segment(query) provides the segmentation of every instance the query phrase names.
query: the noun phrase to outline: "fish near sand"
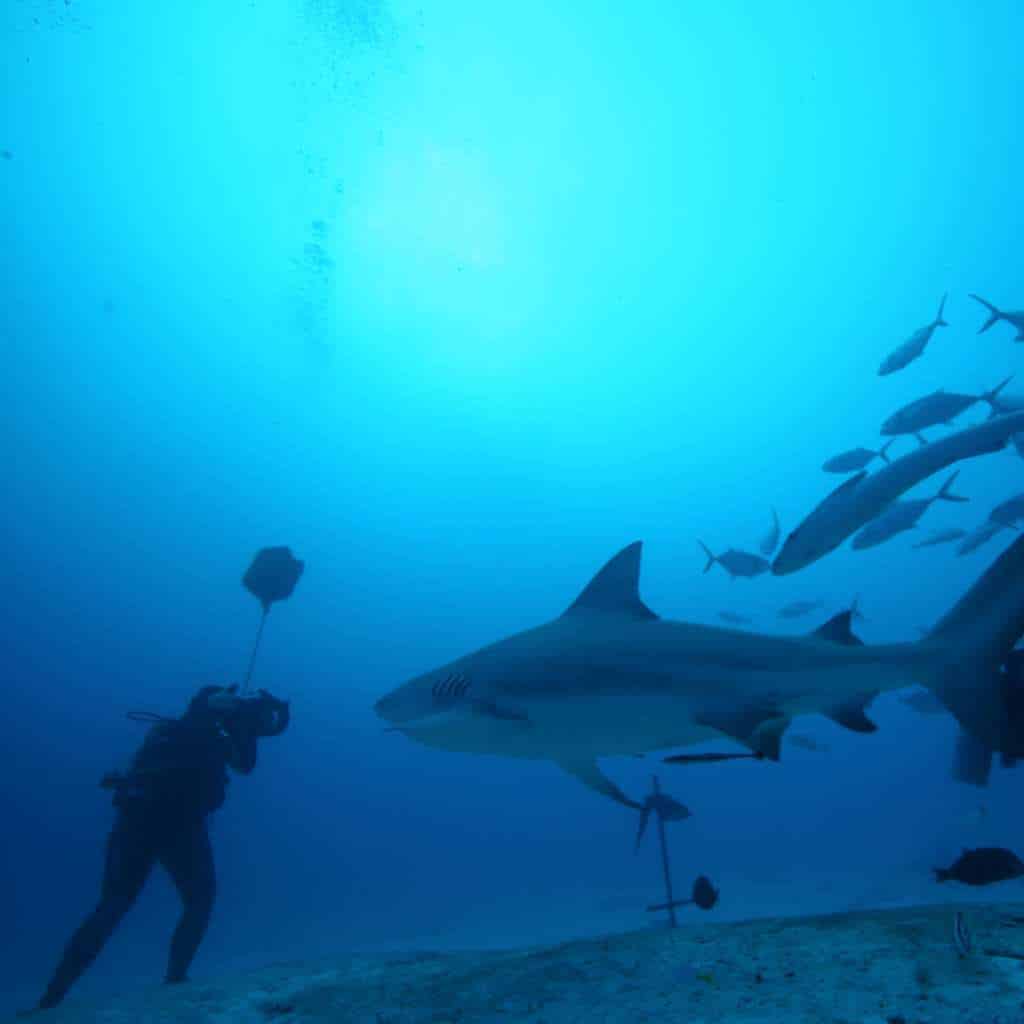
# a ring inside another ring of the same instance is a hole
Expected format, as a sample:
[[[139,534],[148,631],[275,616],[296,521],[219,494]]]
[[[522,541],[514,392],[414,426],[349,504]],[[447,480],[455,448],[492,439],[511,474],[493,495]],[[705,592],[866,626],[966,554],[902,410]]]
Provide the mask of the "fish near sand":
[[[1017,538],[920,642],[864,645],[850,629],[851,611],[842,612],[809,635],[771,635],[662,619],[639,596],[641,543],[629,544],[602,567],[563,614],[543,624],[506,637],[415,677],[376,701],[375,713],[396,732],[436,749],[552,762],[599,794],[636,810],[643,808],[602,772],[597,760],[733,739],[758,759],[778,760],[785,731],[794,717],[817,713],[854,732],[867,733],[877,728],[864,710],[877,694],[921,684],[935,693],[963,728],[995,753],[1024,757],[1024,716],[1007,715],[1001,665],[1024,632],[1024,538]],[[445,680],[461,680],[454,692]]]
[[[948,425],[959,415],[979,402],[987,402],[994,412],[999,410],[998,399],[1000,393],[1013,378],[1009,376],[994,388],[979,395],[969,395],[939,390],[905,405],[887,418],[881,428],[881,435],[889,436],[913,435],[923,442],[922,431],[933,426]]]
[[[776,509],[774,507],[771,509],[772,519],[772,524],[768,532],[760,542],[759,550],[763,556],[769,557],[773,554],[777,547],[780,539],[781,529]]]
[[[972,293],[970,297],[984,306],[989,312],[988,318],[979,330],[979,334],[985,332],[995,324],[1001,321],[1005,321],[1014,327],[1018,332],[1014,340],[1018,342],[1024,341],[1024,310],[1018,311],[1002,311],[980,296]]]
[[[877,457],[886,463],[890,462],[887,453],[888,449],[893,441],[888,441],[877,451],[863,447],[854,448],[832,457],[823,464],[822,468],[825,472],[836,473],[846,473],[855,472],[865,468]]]
[[[1018,878],[1024,875],[1024,863],[1012,851],[1001,848],[980,848],[965,851],[948,869],[934,868],[937,883],[951,880],[974,886],[982,886]]]
[[[714,555],[702,541],[697,542],[705,554],[707,559],[703,572],[708,573],[714,565],[719,564],[732,577],[754,578],[768,572],[771,564],[763,557],[747,552],[731,548],[719,555]]]
[[[914,331],[912,335],[884,359],[878,370],[879,375],[888,375],[904,368],[922,355],[937,328],[949,326],[947,322],[943,319],[944,307],[947,296],[945,294],[942,299],[935,319],[929,324]]]
[[[857,550],[861,550],[876,546],[899,534],[915,527],[920,519],[933,502],[940,500],[951,502],[965,502],[967,498],[953,494],[950,489],[959,473],[957,469],[947,480],[936,494],[929,498],[897,501],[892,504],[877,518],[868,524],[853,538],[852,547]]]
[[[830,553],[909,490],[938,471],[957,462],[1000,451],[1014,434],[1024,430],[1024,411],[991,419],[981,424],[964,429],[907,453],[870,475],[863,471],[851,477],[833,491],[788,535],[772,565],[774,575],[786,575],[806,567]]]
[[[921,541],[912,546],[916,549],[921,549],[951,543],[961,539],[967,535],[967,530],[960,528],[946,528],[948,529],[937,530]]]

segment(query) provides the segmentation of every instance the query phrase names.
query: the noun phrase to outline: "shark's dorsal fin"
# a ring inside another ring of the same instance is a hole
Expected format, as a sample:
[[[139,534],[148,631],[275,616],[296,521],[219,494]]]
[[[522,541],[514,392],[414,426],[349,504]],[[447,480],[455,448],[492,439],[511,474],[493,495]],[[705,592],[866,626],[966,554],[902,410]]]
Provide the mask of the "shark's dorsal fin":
[[[839,645],[852,646],[863,646],[864,642],[852,631],[851,622],[854,610],[849,609],[835,615],[811,633],[811,637]]]
[[[642,542],[637,541],[625,548],[612,558],[591,580],[564,614],[571,615],[584,612],[595,611],[616,613],[635,618],[654,619],[658,617],[640,600],[638,587]]]

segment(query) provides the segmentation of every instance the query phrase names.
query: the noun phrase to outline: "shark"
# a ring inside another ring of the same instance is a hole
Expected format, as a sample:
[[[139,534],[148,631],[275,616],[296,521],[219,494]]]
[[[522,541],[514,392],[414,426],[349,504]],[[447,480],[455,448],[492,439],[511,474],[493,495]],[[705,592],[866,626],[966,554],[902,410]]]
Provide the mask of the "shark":
[[[1013,435],[1024,430],[1024,411],[997,416],[979,425],[966,428],[923,446],[891,462],[873,474],[863,470],[851,477],[825,497],[787,537],[774,559],[771,570],[774,575],[785,575],[801,570],[829,554],[867,523],[879,516],[907,491],[940,470],[955,463],[993,453],[1003,449]]]
[[[1009,717],[1001,665],[1024,630],[1024,536],[1008,548],[958,603],[918,642],[867,646],[851,632],[851,610],[839,613],[814,632],[803,636],[770,635],[661,618],[642,601],[639,590],[642,543],[632,543],[609,560],[558,618],[500,640],[415,677],[380,698],[373,707],[390,728],[435,749],[553,762],[597,793],[635,810],[643,809],[599,767],[599,758],[643,754],[727,739],[742,745],[760,760],[779,760],[783,735],[793,718],[817,712],[852,732],[869,733],[877,728],[865,710],[878,693],[923,685],[957,718],[964,730],[991,751],[1024,755],[1024,715]]]

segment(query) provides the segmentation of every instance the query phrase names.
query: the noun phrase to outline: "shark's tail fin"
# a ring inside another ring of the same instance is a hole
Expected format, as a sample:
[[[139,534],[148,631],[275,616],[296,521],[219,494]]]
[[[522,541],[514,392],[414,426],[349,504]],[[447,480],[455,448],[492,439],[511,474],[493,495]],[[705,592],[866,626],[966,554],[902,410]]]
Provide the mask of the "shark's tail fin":
[[[974,299],[985,307],[989,312],[989,317],[979,330],[978,333],[983,333],[999,321],[1004,318],[1004,314],[993,305],[986,300],[976,294],[971,293],[970,297]]]
[[[698,540],[697,542],[703,551],[707,559],[703,572],[705,574],[711,570],[711,569],[717,561],[717,557],[710,550],[702,541]]]
[[[944,483],[935,496],[934,500],[942,500],[955,503],[967,502],[969,500],[967,497],[954,494],[950,490],[960,471],[956,469]]]
[[[887,464],[891,461],[888,456],[887,451],[894,442],[896,438],[892,438],[884,444],[876,454],[881,460]]]
[[[937,624],[921,644],[928,657],[923,678],[970,735],[990,750],[1014,756],[1024,755],[1024,715],[1015,709],[1009,679],[1003,668],[1010,658],[1013,647],[1024,633],[1024,537],[1019,537],[995,561],[981,577]]]
[[[942,297],[934,323],[935,326],[949,326],[948,322],[944,320],[944,307],[948,296],[948,292]]]

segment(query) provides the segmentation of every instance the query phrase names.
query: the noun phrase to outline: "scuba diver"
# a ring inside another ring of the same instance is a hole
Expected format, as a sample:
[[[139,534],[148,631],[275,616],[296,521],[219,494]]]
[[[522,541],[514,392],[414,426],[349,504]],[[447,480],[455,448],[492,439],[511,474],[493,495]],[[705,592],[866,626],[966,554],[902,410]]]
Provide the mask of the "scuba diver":
[[[113,791],[116,818],[108,840],[100,901],[70,939],[61,960],[38,1005],[38,1009],[55,1008],[96,957],[136,899],[156,862],[161,864],[169,874],[184,906],[172,938],[165,982],[183,982],[207,928],[215,896],[214,864],[206,818],[224,804],[229,768],[242,775],[250,775],[256,763],[258,739],[281,735],[290,723],[289,705],[261,689],[254,696],[240,696],[236,687],[204,686],[194,695],[181,719],[167,719],[146,715],[131,716],[155,722],[126,773],[109,773],[100,785]]]

